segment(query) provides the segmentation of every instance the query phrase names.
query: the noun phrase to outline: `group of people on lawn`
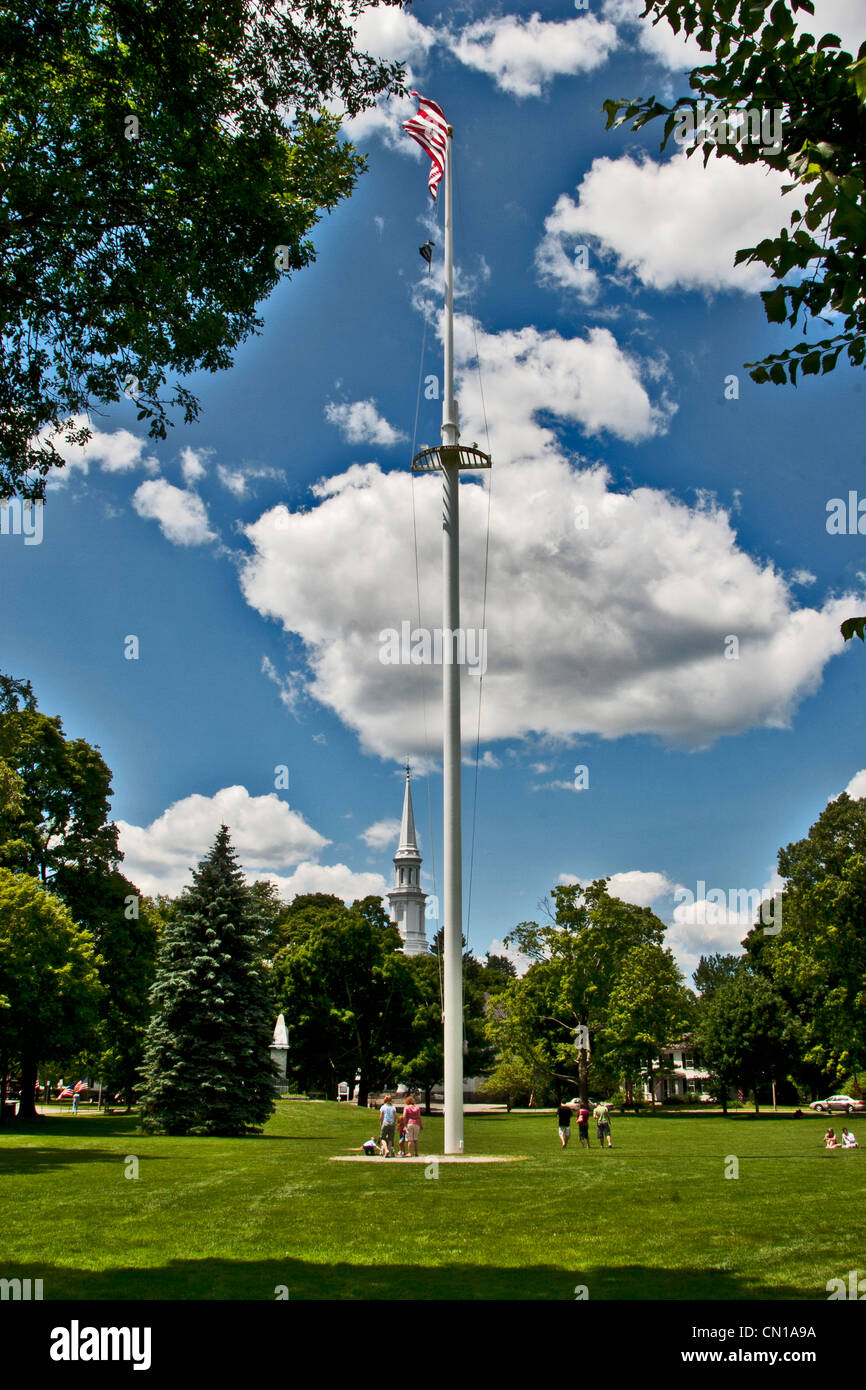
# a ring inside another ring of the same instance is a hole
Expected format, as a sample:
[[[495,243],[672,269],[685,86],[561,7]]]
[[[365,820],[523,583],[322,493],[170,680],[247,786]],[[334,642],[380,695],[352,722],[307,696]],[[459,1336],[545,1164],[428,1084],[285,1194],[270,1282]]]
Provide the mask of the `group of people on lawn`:
[[[836,1137],[834,1129],[830,1127],[822,1140],[826,1149],[834,1149],[839,1147],[846,1148],[858,1148],[859,1146],[853,1133],[843,1126],[840,1139]]]
[[[590,1108],[582,1102],[567,1102],[560,1100],[557,1110],[557,1122],[561,1148],[566,1148],[571,1134],[571,1122],[573,1114],[576,1110],[578,1125],[578,1134],[580,1145],[590,1148],[589,1133]],[[598,1141],[602,1147],[612,1148],[610,1113],[608,1104],[602,1100],[594,1108],[591,1115],[596,1120]]]
[[[371,1153],[378,1152],[381,1156],[392,1157],[397,1153],[401,1156],[418,1157],[418,1143],[423,1126],[420,1109],[416,1102],[414,1095],[410,1093],[406,1097],[402,1110],[399,1116],[390,1094],[386,1094],[383,1103],[379,1108],[380,1118],[380,1137],[378,1145],[372,1138],[363,1146],[365,1152]],[[398,1135],[398,1147],[395,1152],[395,1129]]]

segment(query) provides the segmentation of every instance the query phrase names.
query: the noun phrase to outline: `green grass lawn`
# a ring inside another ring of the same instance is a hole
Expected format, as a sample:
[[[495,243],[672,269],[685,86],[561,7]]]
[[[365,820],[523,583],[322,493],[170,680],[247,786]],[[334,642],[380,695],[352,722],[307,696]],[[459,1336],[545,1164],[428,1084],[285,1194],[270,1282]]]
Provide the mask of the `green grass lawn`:
[[[328,1161],[358,1145],[374,1130],[374,1115],[338,1104],[281,1102],[263,1136],[249,1139],[163,1138],[138,1135],[136,1117],[49,1116],[24,1131],[0,1129],[0,1277],[43,1278],[45,1299],[273,1299],[280,1285],[295,1299],[574,1299],[576,1285],[587,1285],[590,1299],[826,1299],[826,1282],[866,1263],[862,1239],[866,1150],[825,1152],[820,1143],[827,1121],[808,1118],[663,1114],[613,1119],[614,1150],[579,1150],[575,1132],[567,1152],[559,1149],[555,1117],[549,1114],[479,1115],[465,1119],[467,1153],[527,1155],[522,1163],[440,1166],[436,1179],[398,1159],[360,1164]],[[425,1119],[422,1151],[442,1149],[442,1119]],[[725,1178],[728,1156],[738,1158],[739,1178]],[[138,1178],[126,1178],[128,1155],[138,1158]]]

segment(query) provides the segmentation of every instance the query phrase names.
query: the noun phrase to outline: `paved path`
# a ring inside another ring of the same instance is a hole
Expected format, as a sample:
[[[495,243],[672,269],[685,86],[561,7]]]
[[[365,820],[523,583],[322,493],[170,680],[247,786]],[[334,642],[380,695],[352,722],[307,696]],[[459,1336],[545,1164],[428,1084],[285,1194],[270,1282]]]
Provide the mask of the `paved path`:
[[[529,1156],[513,1155],[490,1156],[461,1154],[445,1155],[432,1154],[393,1159],[393,1163],[401,1165],[418,1164],[428,1165],[434,1161],[438,1164],[485,1163],[505,1163],[525,1160]],[[349,1154],[332,1156],[330,1161],[371,1162],[389,1162],[380,1155]]]

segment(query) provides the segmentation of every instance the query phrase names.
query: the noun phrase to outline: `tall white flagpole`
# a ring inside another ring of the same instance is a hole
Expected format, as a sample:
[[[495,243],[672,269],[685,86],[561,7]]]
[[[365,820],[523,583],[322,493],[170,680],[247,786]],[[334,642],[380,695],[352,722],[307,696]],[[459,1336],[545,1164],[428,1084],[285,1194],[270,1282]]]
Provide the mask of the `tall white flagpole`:
[[[491,458],[476,446],[460,446],[457,408],[454,392],[452,169],[452,128],[447,124],[444,157],[445,199],[445,299],[442,445],[423,449],[411,462],[414,474],[442,469],[443,481],[443,713],[444,909],[443,924],[444,968],[443,1032],[444,1050],[445,1154],[463,1153],[463,1075],[464,1057],[463,984],[460,662],[459,479],[460,470],[491,468]],[[434,159],[429,131],[420,115],[403,125]],[[444,118],[439,107],[416,94],[425,111],[434,110],[435,151],[438,155]],[[431,174],[432,192],[436,186]]]
[[[457,633],[460,626],[459,521],[459,487],[460,457],[455,447],[459,439],[457,406],[454,398],[453,315],[452,134],[449,125],[445,161],[445,244],[444,251],[445,297],[443,413],[442,429],[443,519],[443,809],[444,815],[443,858],[444,892],[444,1153],[453,1155],[463,1151],[463,991],[462,968],[462,840],[460,672]]]

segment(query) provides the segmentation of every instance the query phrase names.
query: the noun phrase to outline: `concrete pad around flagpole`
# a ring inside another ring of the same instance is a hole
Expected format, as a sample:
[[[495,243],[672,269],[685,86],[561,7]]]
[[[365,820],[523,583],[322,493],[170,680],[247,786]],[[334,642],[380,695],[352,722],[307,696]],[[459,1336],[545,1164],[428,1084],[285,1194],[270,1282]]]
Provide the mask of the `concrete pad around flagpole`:
[[[530,1156],[519,1155],[495,1156],[452,1154],[445,1155],[437,1154],[410,1156],[389,1160],[380,1155],[349,1154],[330,1156],[329,1161],[376,1163],[389,1166],[427,1165],[433,1162],[440,1164],[488,1164],[526,1161]]]

